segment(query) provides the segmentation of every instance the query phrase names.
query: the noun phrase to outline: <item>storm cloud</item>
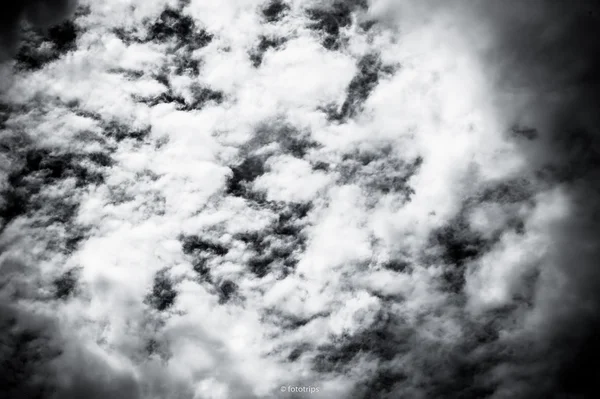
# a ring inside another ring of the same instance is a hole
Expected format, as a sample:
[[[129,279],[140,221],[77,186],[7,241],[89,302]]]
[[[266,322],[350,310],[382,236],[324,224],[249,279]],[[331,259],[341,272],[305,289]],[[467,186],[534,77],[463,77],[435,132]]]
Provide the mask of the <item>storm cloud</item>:
[[[25,0],[23,1],[5,1],[0,8],[0,61],[5,61],[13,56],[16,52],[20,41],[21,35],[20,31],[23,23],[27,23],[35,27],[44,28],[54,25],[66,18],[73,12],[76,6],[76,0]]]

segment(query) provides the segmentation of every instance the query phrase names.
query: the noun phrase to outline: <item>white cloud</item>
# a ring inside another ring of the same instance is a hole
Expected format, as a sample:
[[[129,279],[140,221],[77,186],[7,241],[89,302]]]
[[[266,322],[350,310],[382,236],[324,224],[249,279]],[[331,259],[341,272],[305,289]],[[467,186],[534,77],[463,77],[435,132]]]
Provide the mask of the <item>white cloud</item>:
[[[429,363],[462,361],[491,312],[516,305],[510,317],[517,324],[492,328],[525,334],[552,323],[550,303],[573,287],[587,287],[567,303],[574,304],[593,290],[580,282],[590,276],[582,266],[570,280],[559,252],[572,245],[591,259],[595,249],[585,244],[568,185],[558,188],[536,180],[534,165],[507,132],[511,124],[481,51],[494,45],[492,32],[479,24],[467,33],[461,24],[474,12],[463,1],[452,7],[438,2],[372,2],[369,14],[383,19],[368,33],[355,23],[340,30],[350,40],[337,51],[325,50],[302,10],[317,3],[294,2],[283,22],[266,24],[260,15],[263,1],[190,2],[179,11],[214,37],[205,47],[188,50],[198,62],[198,73],[178,73],[175,64],[191,58],[186,49],[174,52],[176,37],[168,44],[143,40],[148,27],[167,6],[179,10],[177,1],[84,1],[90,12],[78,18],[77,49],[34,71],[19,70],[3,97],[13,109],[0,116],[3,195],[8,202],[14,196],[25,208],[1,233],[0,243],[20,262],[2,262],[1,303],[23,312],[22,324],[33,307],[60,324],[48,334],[64,338],[66,351],[53,365],[64,398],[89,391],[92,397],[280,398],[279,386],[309,384],[320,387],[319,397],[357,397],[354,385],[375,384],[380,372],[399,380],[389,395],[427,397],[452,371],[428,374]],[[42,148],[84,157],[101,151],[110,161],[59,159],[53,164],[26,151]],[[249,55],[259,44],[261,35],[284,38],[286,42],[265,51],[260,67],[253,66]],[[77,289],[56,299],[56,279],[72,267],[78,267]],[[370,76],[359,68],[364,54],[378,54],[389,72]],[[527,179],[526,195],[502,194],[501,184]],[[191,109],[200,87],[223,96]],[[350,118],[323,110],[334,103],[341,113],[345,99],[357,112]],[[256,171],[235,169],[250,156],[257,163]],[[165,301],[163,310],[149,303],[149,294]],[[30,301],[11,301],[15,292]],[[59,210],[67,215],[48,223]],[[564,238],[563,227],[577,238]],[[479,352],[494,351],[482,343]]]
[[[270,171],[257,179],[254,185],[257,189],[266,190],[268,198],[275,201],[294,202],[312,201],[319,192],[325,189],[332,179],[324,173],[313,173],[308,162],[296,158],[285,156],[276,158],[272,158],[269,162]]]

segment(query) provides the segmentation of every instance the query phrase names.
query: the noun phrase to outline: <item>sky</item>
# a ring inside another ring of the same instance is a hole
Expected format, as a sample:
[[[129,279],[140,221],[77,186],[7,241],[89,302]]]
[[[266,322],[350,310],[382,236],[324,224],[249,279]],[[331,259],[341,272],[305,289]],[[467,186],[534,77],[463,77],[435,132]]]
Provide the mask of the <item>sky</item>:
[[[0,388],[8,398],[246,399],[259,398],[594,398],[600,373],[598,334],[600,326],[600,177],[597,57],[600,53],[598,11],[593,1],[342,0],[30,0],[0,7]]]

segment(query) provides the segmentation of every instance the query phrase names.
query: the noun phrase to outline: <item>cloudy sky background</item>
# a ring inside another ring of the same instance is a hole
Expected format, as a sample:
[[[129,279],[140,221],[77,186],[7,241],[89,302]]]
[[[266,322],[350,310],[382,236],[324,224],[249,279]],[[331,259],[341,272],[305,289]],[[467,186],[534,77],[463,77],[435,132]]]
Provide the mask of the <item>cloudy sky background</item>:
[[[0,219],[0,385],[14,398],[326,398],[585,398],[592,393],[599,374],[597,332],[599,296],[597,81],[593,57],[597,52],[598,15],[588,2],[522,1],[352,1],[173,0],[31,1],[12,8],[3,5],[0,36]],[[279,389],[285,385],[319,387],[319,393],[292,395]]]

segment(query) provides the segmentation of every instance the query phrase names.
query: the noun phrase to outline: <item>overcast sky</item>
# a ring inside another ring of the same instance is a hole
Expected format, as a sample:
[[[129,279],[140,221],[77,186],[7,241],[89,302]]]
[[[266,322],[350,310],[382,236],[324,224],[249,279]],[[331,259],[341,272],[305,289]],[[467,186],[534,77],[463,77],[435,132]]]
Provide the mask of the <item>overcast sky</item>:
[[[598,334],[600,302],[598,87],[596,56],[600,56],[598,13],[591,1],[293,0],[89,0],[71,1],[31,0],[0,8],[0,389],[10,398],[94,399],[409,398],[593,398],[600,372]],[[295,386],[314,392],[294,393]]]

